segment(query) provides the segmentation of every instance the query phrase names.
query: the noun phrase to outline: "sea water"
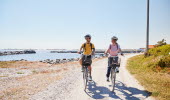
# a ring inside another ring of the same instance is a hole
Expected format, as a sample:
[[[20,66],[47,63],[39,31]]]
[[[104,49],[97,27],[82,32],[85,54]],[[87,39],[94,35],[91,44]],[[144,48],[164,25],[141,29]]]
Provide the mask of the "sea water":
[[[22,59],[30,61],[38,61],[48,59],[54,60],[55,59],[65,59],[74,58],[78,58],[82,55],[75,53],[50,53],[50,50],[36,50],[36,53],[34,54],[25,54],[11,55],[0,56],[0,61],[5,61],[16,60],[20,60]],[[6,50],[0,50],[1,51],[8,51]],[[14,51],[19,51],[17,50],[11,50]]]

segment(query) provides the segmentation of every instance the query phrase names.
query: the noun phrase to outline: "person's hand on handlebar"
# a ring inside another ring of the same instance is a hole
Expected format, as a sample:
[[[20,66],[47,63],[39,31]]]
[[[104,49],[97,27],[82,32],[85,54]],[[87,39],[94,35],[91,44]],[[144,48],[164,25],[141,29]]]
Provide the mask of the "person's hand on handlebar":
[[[81,52],[79,51],[76,53],[81,54]]]
[[[123,55],[125,54],[121,53],[122,56],[125,56]]]
[[[104,54],[107,58],[108,54],[107,51],[106,53],[105,51]]]
[[[93,53],[92,51],[91,55],[95,55],[94,51]]]

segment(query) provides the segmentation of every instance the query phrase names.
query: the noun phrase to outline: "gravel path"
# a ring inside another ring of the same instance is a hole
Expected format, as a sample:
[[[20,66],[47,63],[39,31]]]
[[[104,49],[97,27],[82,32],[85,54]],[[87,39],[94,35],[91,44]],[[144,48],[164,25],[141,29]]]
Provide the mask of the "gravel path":
[[[106,100],[132,100],[153,100],[153,98],[148,96],[148,94],[140,84],[139,86],[139,84],[135,78],[129,74],[129,72],[125,69],[127,59],[135,55],[136,54],[132,54],[128,55],[124,56],[126,57],[121,57],[121,63],[120,72],[121,73],[117,74],[116,85],[115,93],[111,92],[111,84],[110,82],[106,82],[106,77],[105,77],[107,66],[107,59],[102,59],[97,61],[93,63],[93,71],[92,75],[93,77],[93,81],[89,83],[88,88],[86,92],[84,90],[84,86],[82,77],[82,73],[81,73],[79,68],[73,70],[68,73],[66,73],[60,81],[56,81],[56,82],[48,86],[48,88],[43,91],[36,94],[29,99],[34,100],[99,100],[97,99]]]

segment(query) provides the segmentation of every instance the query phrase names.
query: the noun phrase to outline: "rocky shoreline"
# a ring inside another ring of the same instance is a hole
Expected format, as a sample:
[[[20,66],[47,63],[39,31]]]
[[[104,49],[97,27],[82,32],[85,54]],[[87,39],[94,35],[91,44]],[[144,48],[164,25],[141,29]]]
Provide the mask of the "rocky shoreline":
[[[80,59],[78,58],[72,58],[70,59],[57,59],[53,60],[49,59],[38,61],[41,62],[51,64],[57,64],[64,63],[68,62],[77,61]]]
[[[77,51],[72,51],[74,50],[70,51],[50,51],[50,53],[77,53]],[[106,51],[102,50],[99,50],[95,51],[95,53],[104,53]]]
[[[40,62],[51,64],[57,64],[70,62],[74,61],[78,61],[80,59],[78,58],[72,58],[68,59],[64,58],[65,59],[60,59],[50,60],[52,59],[41,60]],[[93,58],[93,59],[100,58],[106,57],[102,54],[100,55],[99,55]]]
[[[23,51],[8,51],[0,52],[0,56],[11,55],[25,54],[32,54],[37,53],[33,50],[25,50]]]
[[[72,58],[68,59],[64,58],[65,59],[50,59],[40,60],[39,62],[51,64],[58,64],[70,62],[77,61],[80,59],[78,58]],[[94,59],[106,57],[104,55],[100,55],[93,58]],[[10,60],[13,61],[28,61],[24,59],[19,59],[21,60]],[[4,62],[2,61],[0,61],[0,62]]]

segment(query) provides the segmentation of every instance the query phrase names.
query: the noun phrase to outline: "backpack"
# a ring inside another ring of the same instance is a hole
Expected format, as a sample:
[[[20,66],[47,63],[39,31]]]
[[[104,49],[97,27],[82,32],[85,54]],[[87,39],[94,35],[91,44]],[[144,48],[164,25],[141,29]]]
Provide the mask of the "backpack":
[[[83,45],[85,52],[86,50],[85,46],[86,48],[86,43],[84,43],[84,47]],[[92,47],[92,43],[90,43],[91,51],[93,48]]]
[[[118,44],[116,43],[117,51],[118,49]],[[111,43],[109,48],[111,49]]]

